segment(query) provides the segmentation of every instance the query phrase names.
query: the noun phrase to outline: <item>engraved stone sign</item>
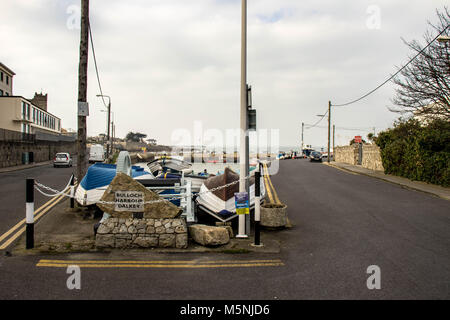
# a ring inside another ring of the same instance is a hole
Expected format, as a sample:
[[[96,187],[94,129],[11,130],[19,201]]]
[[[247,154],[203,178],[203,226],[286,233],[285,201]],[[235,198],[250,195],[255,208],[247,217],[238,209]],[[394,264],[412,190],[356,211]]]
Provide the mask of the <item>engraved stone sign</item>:
[[[115,211],[123,211],[140,212],[144,212],[144,193],[137,191],[115,191]]]

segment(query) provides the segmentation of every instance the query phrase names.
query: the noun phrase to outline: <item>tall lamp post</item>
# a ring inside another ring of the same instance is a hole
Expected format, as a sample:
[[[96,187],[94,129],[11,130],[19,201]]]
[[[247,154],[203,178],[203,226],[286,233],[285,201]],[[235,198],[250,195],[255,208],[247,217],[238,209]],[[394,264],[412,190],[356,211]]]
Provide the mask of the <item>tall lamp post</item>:
[[[109,97],[111,96],[98,94],[97,97],[107,97],[108,99],[108,103],[107,110],[108,114],[107,125],[107,142],[106,153],[106,157],[108,158],[110,154],[110,150],[109,145],[111,144],[110,137],[110,126],[111,104],[111,98]]]
[[[247,126],[248,128],[248,98],[247,79],[246,70],[247,48],[247,0],[241,0],[242,4],[241,31],[241,75],[240,98],[240,152],[239,156],[240,162],[240,169],[239,192],[245,192],[247,188],[245,179],[248,165],[247,161],[248,158],[246,145],[246,141],[248,133]],[[246,219],[245,215],[239,215],[237,238],[247,238],[246,229]]]

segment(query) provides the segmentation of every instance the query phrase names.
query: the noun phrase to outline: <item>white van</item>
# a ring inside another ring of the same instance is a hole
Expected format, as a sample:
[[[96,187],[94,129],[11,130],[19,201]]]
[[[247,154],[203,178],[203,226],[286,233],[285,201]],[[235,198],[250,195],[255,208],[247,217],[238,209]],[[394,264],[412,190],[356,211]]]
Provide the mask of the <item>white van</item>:
[[[105,159],[105,154],[104,149],[102,145],[96,144],[97,145],[92,145],[90,149],[89,160],[89,162],[103,162]]]

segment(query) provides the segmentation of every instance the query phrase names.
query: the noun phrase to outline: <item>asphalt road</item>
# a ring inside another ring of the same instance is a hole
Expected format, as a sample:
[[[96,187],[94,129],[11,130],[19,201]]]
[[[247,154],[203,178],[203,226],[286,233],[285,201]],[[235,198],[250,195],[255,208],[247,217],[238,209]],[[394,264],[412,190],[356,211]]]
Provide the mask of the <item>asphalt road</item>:
[[[51,164],[15,171],[0,173],[0,201],[1,205],[0,214],[0,236],[5,232],[15,225],[21,220],[25,218],[25,187],[27,178],[33,178],[38,182],[57,190],[62,190],[68,183],[72,173],[76,173],[76,159],[74,159],[75,165],[69,168],[63,167],[54,168]],[[35,207],[36,209],[49,200],[50,198],[46,197],[35,191]]]
[[[0,258],[0,299],[164,299],[376,299],[450,299],[450,202],[369,177],[347,173],[325,165],[304,160],[286,160],[280,162],[280,172],[271,178],[282,201],[288,205],[289,217],[294,226],[289,230],[273,231],[282,243],[281,254],[216,254],[209,256],[202,254],[159,254],[157,260],[188,260],[192,261],[227,260],[245,261],[259,259],[280,259],[285,265],[276,267],[222,268],[86,268],[81,271],[81,290],[68,290],[66,286],[68,275],[65,268],[55,268],[35,267],[39,259],[109,259],[108,255],[75,254],[55,257],[17,256]],[[381,271],[381,289],[368,290],[366,283],[368,278],[367,267],[377,265]],[[2,207],[2,218],[5,211]]]

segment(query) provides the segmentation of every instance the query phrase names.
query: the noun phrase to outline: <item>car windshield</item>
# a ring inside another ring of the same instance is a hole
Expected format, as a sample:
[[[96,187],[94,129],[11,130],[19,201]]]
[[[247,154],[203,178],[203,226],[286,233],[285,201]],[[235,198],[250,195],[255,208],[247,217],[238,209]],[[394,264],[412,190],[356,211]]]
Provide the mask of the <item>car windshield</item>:
[[[312,153],[314,156],[321,155],[319,152],[312,152]]]

